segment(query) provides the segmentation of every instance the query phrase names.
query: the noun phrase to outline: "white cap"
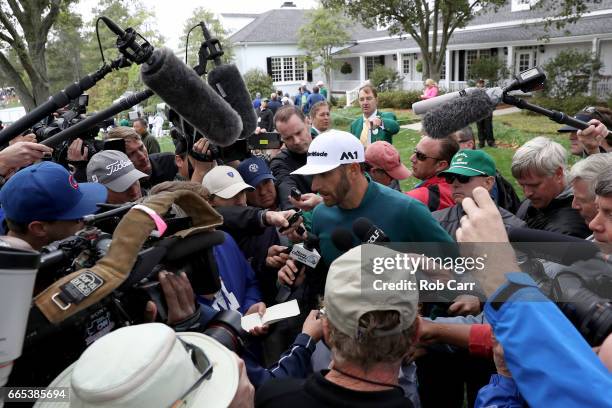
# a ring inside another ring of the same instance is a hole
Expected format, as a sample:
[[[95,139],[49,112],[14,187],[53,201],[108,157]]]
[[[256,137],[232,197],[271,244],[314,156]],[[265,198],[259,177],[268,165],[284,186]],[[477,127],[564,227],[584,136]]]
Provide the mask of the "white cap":
[[[324,82],[320,80],[316,83],[317,87],[318,85],[319,87],[324,85]]]
[[[210,194],[216,195],[224,199],[229,199],[244,190],[254,191],[253,187],[245,183],[239,172],[235,169],[229,166],[217,166],[208,172],[203,178],[202,185],[207,189]]]
[[[332,129],[317,136],[310,144],[307,155],[307,164],[291,173],[291,174],[308,175],[320,174],[334,169],[343,164],[360,163],[365,161],[364,147],[357,137],[348,132]]]
[[[200,384],[186,399],[186,407],[227,407],[233,399],[238,387],[239,379],[238,361],[234,354],[212,338],[204,334],[187,332],[177,333],[167,326],[159,323],[152,323],[124,327],[107,334],[94,343],[70,366],[51,383],[50,387],[70,387],[70,402],[59,404],[55,402],[39,402],[34,406],[41,408],[79,407],[84,408],[114,408],[125,407],[146,408],[155,406],[169,407],[187,391],[201,376],[186,347],[198,347],[213,366],[211,377]],[[181,340],[189,345],[184,346]]]

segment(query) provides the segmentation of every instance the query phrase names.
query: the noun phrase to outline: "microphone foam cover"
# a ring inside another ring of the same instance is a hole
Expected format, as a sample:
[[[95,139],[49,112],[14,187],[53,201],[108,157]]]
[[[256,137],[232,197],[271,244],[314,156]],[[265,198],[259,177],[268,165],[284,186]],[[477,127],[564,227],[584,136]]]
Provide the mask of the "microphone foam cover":
[[[353,240],[353,234],[349,230],[345,228],[339,227],[332,231],[331,238],[333,244],[338,250],[342,252],[346,252],[354,247]]]
[[[484,90],[473,92],[464,97],[458,98],[443,104],[427,112],[424,117],[422,123],[423,130],[432,138],[444,138],[458,130],[462,129],[472,123],[486,118],[493,113],[494,105]]]
[[[367,241],[368,237],[368,234],[374,226],[374,225],[369,219],[364,217],[360,217],[355,220],[352,225],[353,233],[358,237],[361,242]]]
[[[252,105],[251,98],[245,83],[237,67],[233,64],[225,64],[214,68],[207,76],[208,84],[227,101],[242,119],[243,130],[239,138],[243,139],[247,138],[253,134],[257,126],[257,115]]]
[[[141,76],[144,83],[167,103],[188,122],[214,144],[222,146],[228,146],[235,142],[241,133],[243,128],[240,117],[225,100],[220,97],[196,72],[185,64],[168,48],[162,48],[154,51],[151,63],[146,63],[141,66]]]

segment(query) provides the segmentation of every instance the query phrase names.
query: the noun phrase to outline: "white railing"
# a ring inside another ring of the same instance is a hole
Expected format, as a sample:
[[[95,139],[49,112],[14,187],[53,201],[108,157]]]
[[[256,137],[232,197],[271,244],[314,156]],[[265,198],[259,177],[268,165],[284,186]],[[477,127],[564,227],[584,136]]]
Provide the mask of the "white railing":
[[[608,76],[604,77],[600,77],[597,83],[597,94],[598,98],[604,98],[608,96],[612,96],[612,77]]]

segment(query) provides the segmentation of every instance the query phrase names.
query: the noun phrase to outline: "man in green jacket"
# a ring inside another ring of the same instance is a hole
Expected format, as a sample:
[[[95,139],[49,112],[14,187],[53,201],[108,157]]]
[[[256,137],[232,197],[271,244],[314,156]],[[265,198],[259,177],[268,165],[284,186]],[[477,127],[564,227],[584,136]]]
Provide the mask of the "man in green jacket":
[[[391,112],[381,112],[377,110],[377,92],[375,88],[368,84],[360,88],[359,93],[359,102],[362,112],[362,116],[353,121],[350,128],[350,132],[355,136],[360,139],[361,143],[366,147],[373,142],[382,140],[392,143],[392,136],[399,132],[399,126],[395,114]]]

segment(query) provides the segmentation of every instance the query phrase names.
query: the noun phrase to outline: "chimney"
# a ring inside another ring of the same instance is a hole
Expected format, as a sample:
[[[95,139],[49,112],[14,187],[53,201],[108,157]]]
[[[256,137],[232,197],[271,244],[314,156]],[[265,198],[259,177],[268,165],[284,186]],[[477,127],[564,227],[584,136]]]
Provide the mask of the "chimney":
[[[296,8],[296,5],[291,1],[285,1],[281,6],[281,8]]]

